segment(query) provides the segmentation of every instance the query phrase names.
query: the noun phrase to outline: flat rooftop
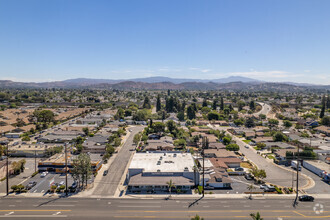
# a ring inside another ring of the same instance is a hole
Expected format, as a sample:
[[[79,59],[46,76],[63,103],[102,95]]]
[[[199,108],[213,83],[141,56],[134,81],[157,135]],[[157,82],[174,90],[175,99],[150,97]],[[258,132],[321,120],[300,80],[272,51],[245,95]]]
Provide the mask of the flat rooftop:
[[[156,172],[160,170],[160,172],[193,172],[194,163],[194,159],[190,153],[158,152],[147,153],[135,153],[128,169],[143,169],[143,172]]]

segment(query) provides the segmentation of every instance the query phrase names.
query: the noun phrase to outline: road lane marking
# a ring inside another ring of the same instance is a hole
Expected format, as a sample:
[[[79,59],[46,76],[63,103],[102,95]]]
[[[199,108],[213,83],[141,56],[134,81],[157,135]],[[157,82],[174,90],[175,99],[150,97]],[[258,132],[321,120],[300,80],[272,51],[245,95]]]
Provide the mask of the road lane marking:
[[[0,218],[9,218],[7,217],[16,218],[44,218],[42,219],[54,217],[55,218],[67,218],[67,215],[18,215],[2,216],[0,214]]]
[[[15,212],[11,211],[13,212],[10,212],[4,215],[6,215],[7,216],[13,214]]]
[[[119,206],[117,207],[124,208],[134,208],[132,207],[141,208],[150,208],[148,207],[153,208],[161,208],[161,206],[146,206],[140,205],[142,206],[135,205],[137,206],[131,205],[127,205],[123,206]]]
[[[42,207],[57,207],[61,206],[68,207],[73,207],[76,205],[64,204],[54,204],[50,205],[34,205],[32,206],[39,207],[39,206]]]
[[[9,205],[9,207],[15,207],[17,205]]]
[[[62,212],[57,212],[52,215],[58,215]]]
[[[73,210],[41,210],[32,209],[28,210],[0,210],[0,212],[12,212],[10,211],[17,212],[55,212],[59,211],[64,212],[70,212]]]

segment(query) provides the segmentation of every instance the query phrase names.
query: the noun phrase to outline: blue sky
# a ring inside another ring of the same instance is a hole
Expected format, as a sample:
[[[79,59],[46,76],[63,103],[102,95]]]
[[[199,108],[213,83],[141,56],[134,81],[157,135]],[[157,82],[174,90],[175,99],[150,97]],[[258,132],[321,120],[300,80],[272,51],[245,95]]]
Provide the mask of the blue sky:
[[[192,78],[213,79],[237,75],[269,81],[291,81],[324,84],[330,84],[330,0],[202,0],[198,1],[190,0],[116,0],[93,0],[88,1],[78,0],[0,0],[0,79],[8,79],[18,81],[50,81],[82,77],[89,78],[123,79],[153,76],[165,76],[179,78]]]

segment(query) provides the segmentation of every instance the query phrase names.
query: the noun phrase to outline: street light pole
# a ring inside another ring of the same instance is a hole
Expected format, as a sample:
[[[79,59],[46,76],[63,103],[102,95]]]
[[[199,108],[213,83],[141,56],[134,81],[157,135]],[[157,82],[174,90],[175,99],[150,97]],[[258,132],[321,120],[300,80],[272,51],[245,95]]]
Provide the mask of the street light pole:
[[[204,165],[205,161],[205,154],[204,152],[206,141],[204,136],[203,141],[202,147],[203,149],[202,153],[203,155],[203,198],[205,194],[205,163]]]

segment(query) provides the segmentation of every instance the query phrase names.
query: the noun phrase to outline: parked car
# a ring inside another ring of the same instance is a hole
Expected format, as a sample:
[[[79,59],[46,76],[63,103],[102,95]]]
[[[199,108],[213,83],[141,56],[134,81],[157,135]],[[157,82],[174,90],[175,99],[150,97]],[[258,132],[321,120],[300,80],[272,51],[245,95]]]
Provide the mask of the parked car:
[[[248,149],[250,147],[248,145],[244,145],[246,146],[244,147]]]
[[[309,201],[313,202],[314,201],[314,197],[307,195],[301,195],[303,196],[299,196],[299,201]]]
[[[274,186],[268,186],[264,188],[264,191],[267,192],[275,192],[276,190]]]
[[[244,168],[240,167],[236,167],[235,170],[236,171],[244,171]]]
[[[247,173],[246,175],[245,173],[245,178],[248,180],[253,180],[253,176],[249,173]]]
[[[64,185],[66,183],[63,181],[62,180],[59,184],[59,186]]]
[[[265,184],[261,184],[263,185],[260,185],[260,189],[266,189],[264,188],[269,187]]]
[[[108,174],[108,170],[106,170],[103,172],[103,176],[106,176]]]
[[[39,176],[43,178],[44,177],[48,174],[48,172],[44,172]]]
[[[28,190],[32,189],[37,183],[36,181],[32,181],[28,183],[25,188]]]

